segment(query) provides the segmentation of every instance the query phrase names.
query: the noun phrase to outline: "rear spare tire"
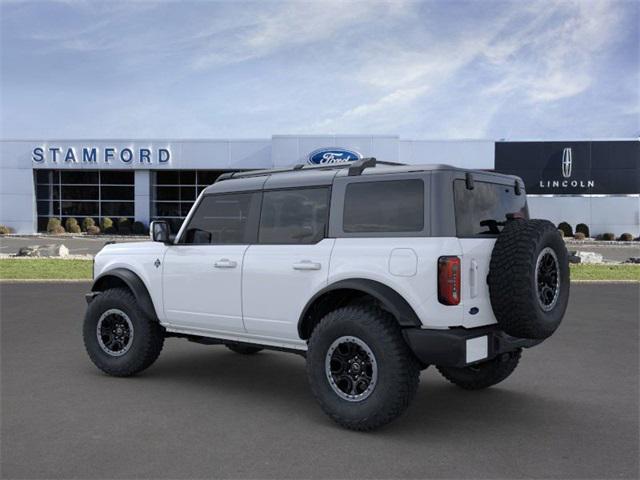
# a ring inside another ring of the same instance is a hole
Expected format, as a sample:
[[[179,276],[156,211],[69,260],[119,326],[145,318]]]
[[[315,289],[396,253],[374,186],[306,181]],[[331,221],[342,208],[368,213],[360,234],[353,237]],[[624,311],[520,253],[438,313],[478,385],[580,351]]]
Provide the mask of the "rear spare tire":
[[[533,220],[515,219],[507,222],[497,240],[492,253],[488,281],[491,302],[493,311],[500,326],[506,333],[514,337],[534,339],[544,339],[550,336],[558,327],[565,313],[569,296],[569,275],[568,256],[564,241],[553,224],[545,220]]]

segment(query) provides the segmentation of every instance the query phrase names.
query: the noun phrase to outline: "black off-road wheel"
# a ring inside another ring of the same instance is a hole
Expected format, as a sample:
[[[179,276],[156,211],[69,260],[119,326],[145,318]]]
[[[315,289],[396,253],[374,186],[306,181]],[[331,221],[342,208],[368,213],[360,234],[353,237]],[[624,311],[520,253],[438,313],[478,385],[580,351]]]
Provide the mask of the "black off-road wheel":
[[[491,360],[466,367],[458,368],[437,366],[437,370],[450,382],[466,390],[477,390],[487,388],[499,383],[508,378],[518,365],[521,355],[521,349],[515,351],[502,354]]]
[[[247,355],[252,355],[257,353],[263,350],[263,348],[242,344],[226,344],[225,346],[230,350],[236,353]]]
[[[307,359],[307,374],[313,394],[326,414],[343,427],[360,431],[369,431],[391,422],[405,411],[416,392],[419,381],[420,366],[405,342],[394,318],[388,313],[373,306],[356,305],[338,309],[326,315],[313,330],[308,346]]]
[[[83,328],[83,337],[86,350],[93,363],[102,371],[113,376],[130,376],[145,370],[158,358],[164,344],[164,330],[155,319],[148,318],[139,307],[133,294],[126,289],[116,288],[104,291],[92,300],[86,311]]]
[[[544,339],[553,334],[560,324],[568,305],[570,279],[567,250],[562,238],[553,224],[545,220],[530,220],[518,219],[508,221],[497,239],[492,253],[488,282],[492,308],[500,327],[508,334],[515,337],[533,339]]]

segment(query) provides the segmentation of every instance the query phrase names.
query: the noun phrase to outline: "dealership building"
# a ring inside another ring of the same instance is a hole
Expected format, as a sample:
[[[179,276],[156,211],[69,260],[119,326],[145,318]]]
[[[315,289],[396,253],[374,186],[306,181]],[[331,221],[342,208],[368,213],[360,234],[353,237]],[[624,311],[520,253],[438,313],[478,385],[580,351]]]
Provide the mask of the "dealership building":
[[[298,164],[323,164],[355,160],[364,157],[407,164],[448,164],[462,168],[493,170],[520,176],[525,182],[532,217],[549,219],[555,223],[566,221],[574,227],[579,223],[588,224],[592,235],[608,232],[640,234],[640,141],[636,139],[605,140],[527,141],[458,140],[444,141],[407,140],[391,135],[275,135],[268,139],[207,140],[6,140],[0,141],[0,223],[19,233],[29,234],[45,230],[49,218],[91,217],[98,221],[105,217],[137,220],[146,224],[155,219],[166,219],[176,225],[184,218],[200,192],[223,172],[288,167]]]

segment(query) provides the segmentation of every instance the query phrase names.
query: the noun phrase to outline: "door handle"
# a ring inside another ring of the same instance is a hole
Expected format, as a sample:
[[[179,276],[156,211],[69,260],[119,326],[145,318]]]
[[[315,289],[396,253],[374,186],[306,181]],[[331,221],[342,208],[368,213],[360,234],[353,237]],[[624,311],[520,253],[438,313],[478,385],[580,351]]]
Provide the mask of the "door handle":
[[[293,264],[293,269],[298,270],[320,270],[321,268],[321,264],[317,262],[312,262],[308,260],[303,260],[303,261],[296,263]]]
[[[215,268],[234,268],[237,266],[237,262],[224,258],[215,262],[214,265]]]

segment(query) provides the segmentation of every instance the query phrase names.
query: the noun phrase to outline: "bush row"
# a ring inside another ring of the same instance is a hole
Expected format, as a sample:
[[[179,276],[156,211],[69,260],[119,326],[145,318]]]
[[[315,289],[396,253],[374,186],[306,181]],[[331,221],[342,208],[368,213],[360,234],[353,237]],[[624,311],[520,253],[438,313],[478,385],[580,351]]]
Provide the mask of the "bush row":
[[[576,225],[575,233],[574,233],[571,225],[566,222],[562,222],[557,225],[558,230],[563,237],[572,237],[577,240],[583,240],[590,237],[589,227],[583,223]],[[624,233],[617,237],[614,233],[609,232],[598,235],[596,238],[597,240],[610,241],[616,240],[621,241],[633,241],[635,237],[630,233]],[[635,240],[640,240],[640,236],[639,238]]]
[[[81,225],[75,218],[71,217],[66,219],[63,227],[61,220],[57,218],[50,218],[47,225],[47,232],[51,234],[74,233],[78,233],[85,232],[91,235],[96,235],[101,233],[127,235],[133,234],[142,235],[147,233],[147,229],[142,222],[136,221],[132,223],[128,218],[120,218],[115,221],[108,217],[103,217],[101,224],[98,226],[93,218],[88,217],[83,219]]]

